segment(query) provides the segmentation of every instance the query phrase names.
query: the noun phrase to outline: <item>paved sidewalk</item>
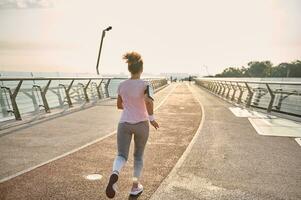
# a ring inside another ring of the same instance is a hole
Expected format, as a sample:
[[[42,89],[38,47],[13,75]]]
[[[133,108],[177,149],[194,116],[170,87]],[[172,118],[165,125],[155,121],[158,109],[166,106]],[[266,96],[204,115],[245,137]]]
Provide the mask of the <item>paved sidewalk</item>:
[[[170,175],[160,186],[150,200],[172,200],[187,199],[191,200],[242,199],[264,199],[276,200],[284,199],[297,200],[301,199],[301,150],[299,145],[291,138],[262,136],[257,134],[247,118],[239,118],[234,116],[227,108],[231,105],[207,92],[205,90],[192,86],[193,91],[198,97],[204,107],[203,126],[190,150],[181,163],[176,166]]]
[[[0,184],[0,199],[94,199],[106,199],[104,192],[111,170],[113,160],[116,154],[116,137],[115,134],[67,156],[42,166],[22,175]],[[167,99],[156,112],[156,116],[161,127],[156,132],[152,127],[145,154],[145,167],[142,182],[145,186],[145,190],[139,199],[149,199],[165,177],[167,176],[190,142],[199,126],[201,119],[201,108],[197,101],[189,90],[185,84],[176,84]],[[131,180],[133,164],[133,159],[131,154],[129,160],[120,177],[119,186],[120,191],[115,199],[136,199],[129,197],[128,192],[131,186]],[[91,181],[84,178],[87,174],[100,173],[103,177],[101,180]],[[85,120],[85,115],[78,119],[78,123],[72,125],[74,130],[78,129],[83,125],[81,120]],[[89,124],[92,129],[93,124]]]

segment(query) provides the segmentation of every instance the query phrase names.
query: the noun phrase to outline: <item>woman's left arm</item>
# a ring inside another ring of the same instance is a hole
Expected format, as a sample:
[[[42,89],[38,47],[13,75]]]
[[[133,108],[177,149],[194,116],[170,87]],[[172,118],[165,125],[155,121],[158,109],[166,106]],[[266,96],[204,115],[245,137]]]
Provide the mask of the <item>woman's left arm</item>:
[[[154,101],[147,96],[145,96],[145,103],[147,111],[149,115],[149,118],[151,119],[149,119],[152,126],[156,129],[160,128],[159,127],[159,125],[154,118],[153,113],[154,111],[153,106],[154,108],[153,102]]]

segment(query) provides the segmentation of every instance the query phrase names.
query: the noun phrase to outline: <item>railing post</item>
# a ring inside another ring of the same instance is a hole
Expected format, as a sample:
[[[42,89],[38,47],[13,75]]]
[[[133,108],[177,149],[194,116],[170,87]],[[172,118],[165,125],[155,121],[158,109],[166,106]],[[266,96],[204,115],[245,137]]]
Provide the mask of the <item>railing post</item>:
[[[231,86],[230,86],[225,82],[227,86],[228,90],[226,97],[227,100],[229,97],[230,92],[231,90]]]
[[[216,93],[218,92],[219,86],[218,82],[215,82],[215,88],[213,92]]]
[[[109,78],[105,85],[106,98],[107,97],[109,97],[109,89],[108,91],[109,84],[111,80],[110,78]]]
[[[153,88],[154,90],[155,88],[155,82],[156,81],[152,80],[147,81],[150,83]]]
[[[235,99],[236,90],[235,85],[231,84],[233,83],[231,81],[230,84],[233,89],[233,95],[232,93],[231,101],[234,101]]]
[[[213,86],[212,87],[213,83],[211,81],[207,81],[208,88],[207,89],[211,91]]]
[[[218,82],[215,82],[215,88],[213,92],[217,94],[218,90],[219,90],[219,86]]]
[[[7,109],[5,109],[6,106],[4,105],[6,105],[4,100],[5,98],[7,102],[7,100],[6,89],[4,88],[0,85],[0,107],[4,117],[8,115],[8,113]]]
[[[210,90],[211,92],[212,88],[212,82],[210,81],[208,81],[208,90]]]
[[[237,103],[240,104],[241,102],[242,96],[244,91],[241,86],[240,86],[238,82],[237,83],[237,87],[239,88],[240,92]]]
[[[278,111],[282,109],[281,108],[282,102],[284,98],[283,99],[283,95],[280,91],[280,95],[278,103],[276,107],[276,108]],[[282,89],[279,90],[282,91]]]
[[[211,87],[211,82],[209,80],[207,83],[207,88],[206,86],[207,90],[212,90],[210,89]]]
[[[74,82],[74,80],[73,78],[71,82],[68,87],[67,89],[66,86],[63,84],[59,84],[59,86],[62,86],[64,88],[66,96],[67,102],[70,108],[71,107],[73,106],[72,103],[69,92],[70,92],[70,90]]]
[[[218,93],[216,94],[221,95],[221,92],[223,88],[221,82],[218,82],[219,88]]]
[[[267,111],[269,114],[272,110],[273,104],[274,103],[275,95],[274,96],[273,92],[268,84],[266,84],[266,86],[270,95],[271,98],[268,106]]]
[[[252,99],[254,93],[253,92],[247,83],[245,82],[246,87],[248,91],[249,96],[246,107],[250,107]]]
[[[224,84],[226,84],[226,82],[224,82],[223,84],[222,82],[223,92],[222,90],[222,95],[220,96],[224,97],[225,92],[226,88]]]
[[[50,79],[42,92],[41,90],[41,93],[42,99],[45,109],[46,112],[50,112],[50,110],[49,105],[47,101],[46,94],[50,85],[51,81]]]
[[[217,87],[215,92],[218,96],[221,89],[221,87],[219,81],[217,81],[216,84]]]
[[[101,99],[101,92],[100,94],[101,85],[103,81],[103,80],[102,78],[100,82],[98,86],[97,84],[97,90],[98,98]]]
[[[84,93],[86,102],[89,102],[89,98],[87,92],[88,87],[91,81],[91,80],[90,78],[88,82],[84,87]]]
[[[33,85],[33,87],[35,87],[39,89],[40,90],[40,94],[43,102],[43,106],[45,110],[45,112],[50,113],[50,110],[49,105],[47,101],[46,94],[48,90],[49,86],[51,82],[51,80],[48,80],[48,81],[44,89],[40,88],[42,87],[38,85]]]
[[[149,80],[149,81],[154,89],[156,89],[156,80]]]
[[[20,80],[17,86],[14,91],[13,93],[10,89],[10,88],[5,87],[5,89],[7,89],[9,93],[10,98],[13,110],[14,115],[16,120],[22,120],[18,107],[16,100],[16,98],[22,84],[23,80]]]
[[[214,81],[210,82],[212,83],[211,91],[213,92],[215,89],[215,82]]]
[[[276,107],[276,108],[279,112],[281,109],[282,104],[283,100],[284,100],[289,97],[289,96],[293,94],[297,94],[299,96],[301,96],[301,94],[298,94],[298,93],[296,90],[290,93],[286,94],[286,96],[283,96],[282,89],[278,89],[278,91],[276,90],[278,93],[280,90],[280,95],[278,103]]]
[[[211,83],[211,89],[210,89],[213,93],[215,86],[215,84],[212,80]]]

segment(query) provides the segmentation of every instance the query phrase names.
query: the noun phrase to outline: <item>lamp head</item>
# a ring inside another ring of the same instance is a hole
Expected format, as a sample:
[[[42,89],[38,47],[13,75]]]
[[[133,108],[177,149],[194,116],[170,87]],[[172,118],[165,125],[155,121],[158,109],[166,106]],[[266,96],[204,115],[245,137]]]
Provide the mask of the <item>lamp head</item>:
[[[110,26],[106,28],[105,31],[109,31],[113,28]]]

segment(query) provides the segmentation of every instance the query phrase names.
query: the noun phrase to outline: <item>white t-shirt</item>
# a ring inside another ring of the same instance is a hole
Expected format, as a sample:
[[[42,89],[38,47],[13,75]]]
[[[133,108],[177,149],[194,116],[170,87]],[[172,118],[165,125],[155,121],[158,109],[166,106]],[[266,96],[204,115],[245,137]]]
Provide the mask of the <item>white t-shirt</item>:
[[[123,105],[123,111],[120,119],[120,123],[126,122],[129,123],[134,124],[143,121],[147,121],[148,119],[148,114],[145,103],[145,99],[144,97],[146,88],[148,83],[140,79],[129,79],[120,83],[120,84],[117,91],[118,95],[120,95],[122,99]]]

